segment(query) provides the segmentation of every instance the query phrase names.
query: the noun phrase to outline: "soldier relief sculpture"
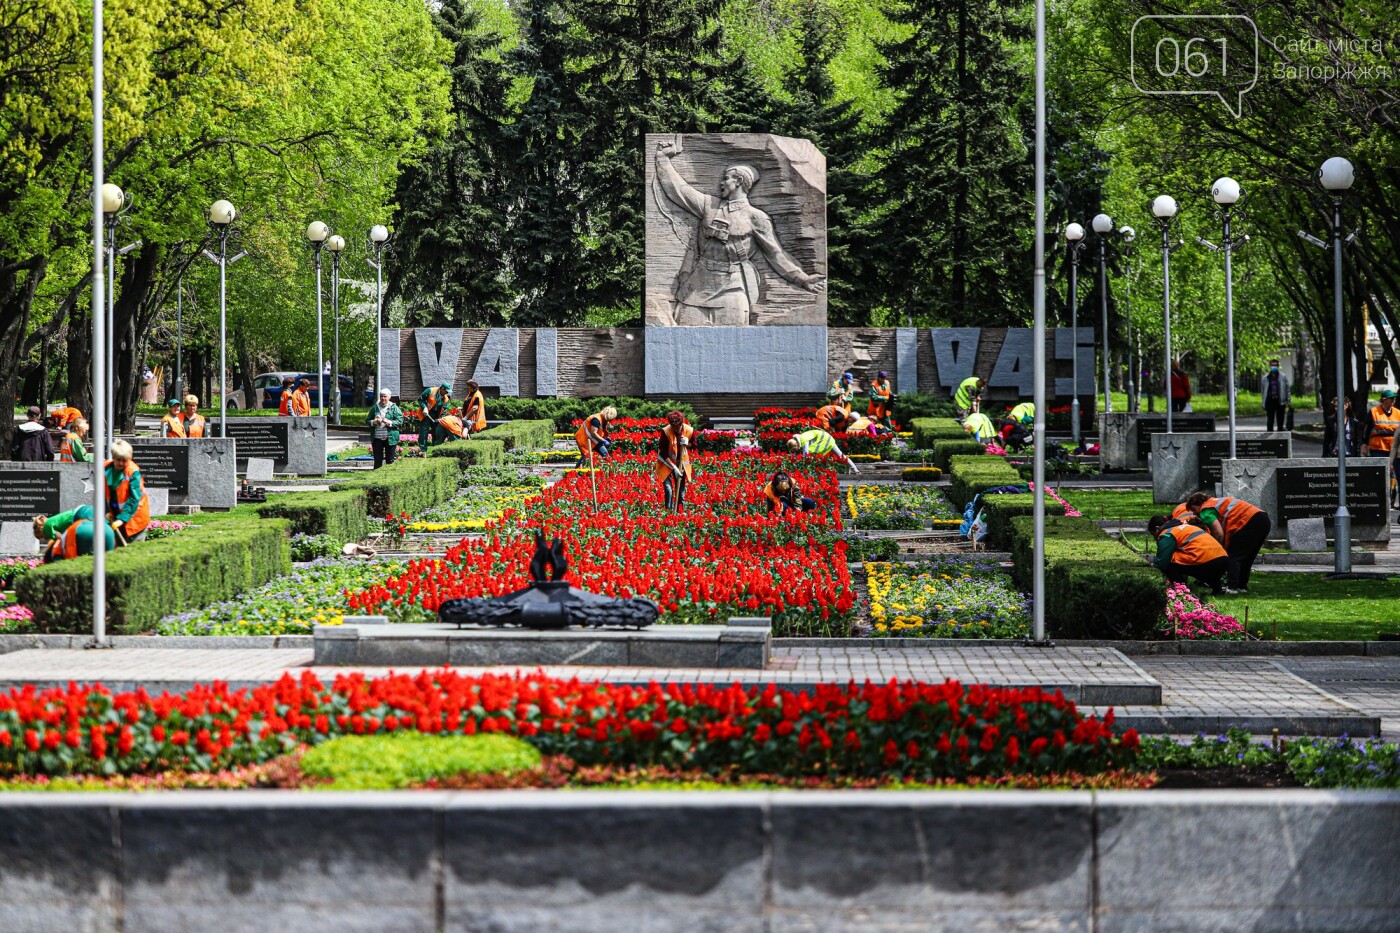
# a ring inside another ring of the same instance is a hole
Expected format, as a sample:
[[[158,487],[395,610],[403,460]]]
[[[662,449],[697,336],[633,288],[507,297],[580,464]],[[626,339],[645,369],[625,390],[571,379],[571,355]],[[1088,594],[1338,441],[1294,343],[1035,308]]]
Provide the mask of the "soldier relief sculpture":
[[[647,324],[653,326],[746,326],[752,324],[824,325],[826,321],[824,158],[809,142],[756,134],[719,134],[703,136],[648,136],[654,147],[647,201]],[[696,172],[713,171],[717,179],[711,195],[687,181],[675,163],[688,144],[692,150],[689,167]],[[762,184],[765,201],[779,215],[776,219],[749,199]]]

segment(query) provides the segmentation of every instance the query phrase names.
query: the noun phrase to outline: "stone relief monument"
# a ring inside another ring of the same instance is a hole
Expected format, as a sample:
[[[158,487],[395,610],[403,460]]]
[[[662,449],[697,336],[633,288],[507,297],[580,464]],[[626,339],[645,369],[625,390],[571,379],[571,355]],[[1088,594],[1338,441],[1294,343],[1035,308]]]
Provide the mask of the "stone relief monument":
[[[647,141],[646,246],[646,325],[654,326],[826,325],[826,276],[825,157],[809,141],[763,134],[648,135]]]

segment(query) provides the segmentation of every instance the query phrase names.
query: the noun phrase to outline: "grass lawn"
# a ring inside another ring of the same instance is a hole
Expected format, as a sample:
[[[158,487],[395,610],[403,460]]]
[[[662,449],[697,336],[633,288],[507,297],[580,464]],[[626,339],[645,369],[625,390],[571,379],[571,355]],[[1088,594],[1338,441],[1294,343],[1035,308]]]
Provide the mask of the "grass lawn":
[[[1191,401],[1193,414],[1215,414],[1222,418],[1228,415],[1228,399],[1224,392],[1209,394],[1195,394]],[[1264,414],[1261,395],[1256,392],[1241,392],[1236,395],[1236,417],[1260,416]],[[1128,411],[1126,393],[1115,392],[1112,394],[1114,411]],[[1295,407],[1298,412],[1311,409],[1312,400],[1310,396],[1306,398],[1300,397],[1295,399]],[[1163,409],[1160,386],[1154,386],[1157,392],[1153,413],[1161,414]],[[1144,413],[1147,409],[1147,402],[1145,394],[1140,401],[1140,408]]]
[[[1112,520],[1143,521],[1157,514],[1169,513],[1171,507],[1153,502],[1152,490],[1083,489],[1063,487],[1057,491],[1064,499],[1087,517],[1094,520]]]
[[[1252,636],[1274,638],[1274,622],[1279,640],[1374,640],[1378,633],[1400,631],[1400,579],[1327,581],[1319,575],[1295,573],[1267,573],[1256,570],[1251,576],[1248,594],[1210,597],[1222,610],[1234,615],[1243,623],[1248,606],[1248,627]]]

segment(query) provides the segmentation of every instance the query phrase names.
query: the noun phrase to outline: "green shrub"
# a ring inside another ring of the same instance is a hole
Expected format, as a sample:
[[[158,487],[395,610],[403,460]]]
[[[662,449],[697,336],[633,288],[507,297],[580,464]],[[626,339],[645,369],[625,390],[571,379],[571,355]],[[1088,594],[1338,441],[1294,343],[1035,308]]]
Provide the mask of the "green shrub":
[[[383,518],[405,512],[411,515],[446,501],[455,494],[460,468],[455,458],[437,458],[405,459],[366,474],[335,484],[332,492],[363,491],[367,500],[367,516]]]
[[[505,451],[519,449],[536,449],[547,450],[553,446],[554,422],[545,420],[529,420],[527,421],[512,421],[473,435],[474,440],[498,440],[504,442]]]
[[[1020,476],[1003,458],[983,455],[954,455],[949,458],[949,474],[951,479],[949,498],[958,509],[962,509],[979,493],[994,487],[1021,484]]]
[[[160,618],[224,600],[290,572],[289,523],[280,520],[250,521],[246,512],[240,516],[222,515],[166,539],[147,541],[111,552],[106,558],[107,626],[113,634],[137,634],[152,629]],[[16,581],[17,599],[35,613],[34,623],[39,632],[80,633],[91,629],[93,558],[81,557],[39,567]]]
[[[368,736],[345,736],[333,739],[307,751],[301,761],[302,773],[314,777],[331,778],[331,789],[376,790],[397,789],[439,778],[464,774],[506,773],[539,767],[542,757],[534,747],[521,739],[502,735],[435,735],[416,732],[402,733]]]
[[[1016,516],[1033,516],[1034,506],[1034,495],[1028,492],[1023,494],[1005,493],[987,496],[979,501],[979,507],[985,510],[988,544],[999,550],[1009,549],[1012,534],[1011,521]],[[1064,516],[1064,506],[1047,497],[1045,504],[1046,517]]]
[[[932,449],[936,440],[961,440],[968,437],[962,426],[954,418],[914,418],[910,424],[910,429],[913,433],[913,447],[917,449]]]
[[[456,459],[461,470],[471,466],[491,466],[500,465],[504,460],[505,443],[500,440],[491,440],[474,439],[455,441],[431,448],[428,454],[428,458],[443,457],[451,457]]]
[[[941,394],[935,395],[913,393],[907,394],[900,393],[895,408],[895,416],[901,423],[907,423],[916,418],[953,418],[956,414],[956,409],[950,396]]]
[[[515,421],[534,420],[550,420],[553,424],[552,432],[573,434],[572,421],[588,417],[609,406],[616,407],[620,418],[661,418],[674,409],[682,411],[690,423],[697,424],[697,416],[690,404],[667,400],[651,400],[632,397],[600,397],[588,399],[558,398],[533,399],[527,398],[504,397],[487,400],[488,415],[494,420],[506,419]]]
[[[987,456],[985,446],[974,439],[964,437],[960,439],[936,440],[933,445],[934,457],[934,463],[946,472],[950,467],[950,461],[953,456]]]
[[[362,540],[370,531],[367,497],[362,489],[344,489],[339,485],[332,490],[270,496],[268,502],[257,506],[257,513],[264,518],[281,518],[289,521],[293,534],[324,535],[341,544]]]
[[[929,482],[936,481],[942,478],[944,472],[937,466],[919,466],[904,469],[901,473],[901,480],[908,482]]]

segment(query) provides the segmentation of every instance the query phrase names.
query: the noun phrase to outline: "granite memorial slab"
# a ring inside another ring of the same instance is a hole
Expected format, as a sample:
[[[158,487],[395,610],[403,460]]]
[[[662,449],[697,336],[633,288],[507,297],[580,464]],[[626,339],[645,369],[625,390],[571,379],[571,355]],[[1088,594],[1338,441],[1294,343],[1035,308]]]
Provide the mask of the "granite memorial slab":
[[[1288,523],[1288,546],[1291,550],[1301,552],[1319,552],[1327,550],[1328,544],[1324,517],[1294,519]]]
[[[1336,460],[1329,458],[1294,458],[1287,460],[1226,460],[1222,464],[1224,494],[1241,498],[1268,512],[1273,524],[1271,539],[1287,540],[1290,522],[1300,519],[1322,518],[1330,532],[1337,505],[1338,494]],[[1348,508],[1352,516],[1352,540],[1366,542],[1389,541],[1391,533],[1389,509],[1387,460],[1379,458],[1348,459],[1347,468]]]
[[[197,438],[126,437],[133,447],[134,460],[139,465],[148,488],[167,491],[169,506],[197,505],[203,508],[228,509],[237,505],[237,471],[236,458],[241,450],[235,438],[204,437]]]
[[[1178,503],[1191,493],[1198,490],[1213,493],[1216,484],[1220,482],[1220,464],[1228,454],[1228,433],[1212,431],[1208,433],[1153,433],[1148,436],[1151,442],[1151,467],[1154,501],[1160,503]],[[1236,459],[1287,459],[1291,454],[1291,434],[1287,432],[1236,432]]]
[[[1106,471],[1143,470],[1148,469],[1148,456],[1152,449],[1152,434],[1166,432],[1166,415],[1140,413],[1112,412],[1100,414],[1100,467]],[[1175,413],[1173,417],[1173,433],[1206,433],[1216,431],[1216,416]]]
[[[4,462],[0,467],[0,521],[30,522],[35,514],[53,515],[92,501],[94,488],[94,466],[87,463],[32,462]]]
[[[34,536],[32,523],[28,521],[2,521],[0,525],[0,555],[9,556],[32,556],[40,553],[40,543]]]
[[[163,517],[169,514],[170,508],[170,490],[146,485],[144,492],[147,498],[149,514],[151,518]]]
[[[239,470],[245,470],[248,458],[263,458],[273,460],[276,472],[300,475],[324,475],[326,471],[326,445],[327,435],[326,418],[319,416],[295,416],[291,417],[253,417],[229,419],[227,436],[235,441]],[[221,436],[218,419],[210,419],[211,434]]]

